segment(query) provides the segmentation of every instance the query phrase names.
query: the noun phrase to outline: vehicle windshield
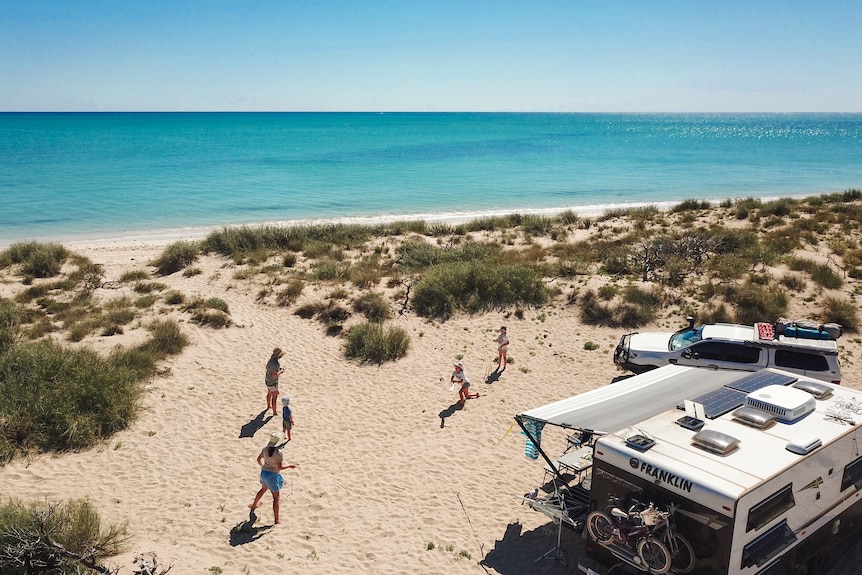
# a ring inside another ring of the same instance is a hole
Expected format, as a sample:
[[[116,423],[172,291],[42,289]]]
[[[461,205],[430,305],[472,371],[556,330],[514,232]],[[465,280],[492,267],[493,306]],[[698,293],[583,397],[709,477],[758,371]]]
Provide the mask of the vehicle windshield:
[[[703,326],[700,326],[695,328],[687,328],[675,333],[671,336],[669,348],[671,352],[682,349],[702,340]]]

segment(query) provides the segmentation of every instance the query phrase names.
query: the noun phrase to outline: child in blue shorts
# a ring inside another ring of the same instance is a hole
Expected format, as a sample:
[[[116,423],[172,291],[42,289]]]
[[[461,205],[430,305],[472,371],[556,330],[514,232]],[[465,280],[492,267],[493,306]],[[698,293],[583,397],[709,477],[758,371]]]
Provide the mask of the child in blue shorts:
[[[283,431],[286,433],[287,441],[291,441],[291,430],[293,426],[293,420],[292,411],[290,407],[291,399],[290,397],[285,397],[282,399],[283,407],[282,413],[283,425]]]

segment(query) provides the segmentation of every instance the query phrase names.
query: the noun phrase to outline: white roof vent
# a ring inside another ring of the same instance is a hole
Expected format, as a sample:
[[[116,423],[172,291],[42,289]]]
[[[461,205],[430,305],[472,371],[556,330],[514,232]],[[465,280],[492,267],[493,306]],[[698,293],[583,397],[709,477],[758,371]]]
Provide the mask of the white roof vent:
[[[802,380],[793,384],[793,387],[803,390],[813,395],[816,399],[821,400],[829,396],[832,393],[833,389],[825,384],[809,381]]]
[[[732,452],[738,447],[740,440],[729,435],[713,430],[703,430],[696,434],[692,438],[692,445],[718,455],[726,455]]]
[[[766,412],[759,409],[744,406],[737,409],[732,413],[734,420],[747,425],[760,429],[764,429],[774,423],[775,417],[772,413]]]
[[[750,407],[773,414],[779,420],[786,422],[792,422],[814,411],[816,402],[814,398],[810,393],[796,388],[777,385],[770,385],[753,392],[746,396],[745,406]]]
[[[792,440],[786,445],[786,449],[791,452],[801,455],[805,455],[816,449],[822,445],[822,441],[816,436],[804,436]]]

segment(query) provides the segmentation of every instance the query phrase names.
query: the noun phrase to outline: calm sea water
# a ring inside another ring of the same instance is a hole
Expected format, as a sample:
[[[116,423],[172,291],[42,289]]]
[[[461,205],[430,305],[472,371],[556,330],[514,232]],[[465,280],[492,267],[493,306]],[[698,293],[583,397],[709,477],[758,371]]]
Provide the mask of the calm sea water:
[[[231,223],[346,221],[370,222],[410,217],[456,221],[473,215],[570,209],[585,212],[619,205],[653,203],[665,206],[686,198],[712,199],[809,195],[862,187],[862,114],[735,115],[312,113],[0,113],[0,246],[27,239],[70,241],[86,239],[188,235]]]

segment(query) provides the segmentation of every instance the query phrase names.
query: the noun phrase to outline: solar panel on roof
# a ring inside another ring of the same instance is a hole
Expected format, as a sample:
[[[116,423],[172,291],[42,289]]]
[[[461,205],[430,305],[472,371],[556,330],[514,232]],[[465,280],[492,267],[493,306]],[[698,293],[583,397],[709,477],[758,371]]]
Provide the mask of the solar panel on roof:
[[[757,371],[739,380],[725,384],[726,387],[748,393],[755,391],[770,385],[780,385],[785,386],[797,381],[796,377],[785,374],[766,371]]]
[[[704,405],[704,413],[707,418],[714,419],[743,405],[746,397],[747,393],[726,387],[722,387],[694,398],[693,401]]]

